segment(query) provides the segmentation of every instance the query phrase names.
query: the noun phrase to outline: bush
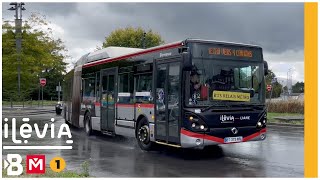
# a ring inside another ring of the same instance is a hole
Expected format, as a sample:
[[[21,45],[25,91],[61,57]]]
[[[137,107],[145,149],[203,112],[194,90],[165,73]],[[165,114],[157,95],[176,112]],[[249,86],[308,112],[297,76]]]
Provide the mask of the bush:
[[[267,102],[268,112],[283,113],[297,113],[304,114],[304,103],[303,101],[291,100],[282,100],[278,101],[275,101]]]

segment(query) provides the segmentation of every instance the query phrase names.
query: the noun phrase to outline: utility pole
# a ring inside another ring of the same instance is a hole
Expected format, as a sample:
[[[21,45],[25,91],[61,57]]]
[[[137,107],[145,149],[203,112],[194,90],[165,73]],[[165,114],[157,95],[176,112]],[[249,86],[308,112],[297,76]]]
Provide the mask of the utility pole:
[[[18,65],[17,69],[18,73],[18,96],[20,100],[21,95],[20,82],[21,77],[20,76],[21,66],[20,68],[21,60],[21,54],[22,30],[22,11],[25,10],[27,10],[22,6],[25,5],[23,2],[18,3],[16,2],[12,3],[9,4],[13,7],[11,7],[7,10],[14,11],[15,11],[15,35],[16,41],[17,57]]]
[[[60,82],[59,80],[58,91],[58,102],[60,102],[60,92],[61,88],[60,87]]]
[[[291,72],[292,68],[289,68],[287,74],[287,83],[288,97],[291,93],[292,89],[292,76]]]

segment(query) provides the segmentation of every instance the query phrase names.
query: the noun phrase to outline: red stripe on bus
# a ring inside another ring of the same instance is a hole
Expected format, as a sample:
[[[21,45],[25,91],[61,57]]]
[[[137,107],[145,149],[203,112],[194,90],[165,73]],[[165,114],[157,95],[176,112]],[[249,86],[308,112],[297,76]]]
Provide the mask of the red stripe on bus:
[[[95,102],[95,106],[100,106],[102,105],[98,102]]]
[[[117,107],[131,107],[134,108],[132,107],[141,108],[154,108],[154,104],[116,104]]]
[[[184,135],[196,138],[204,138],[204,134],[195,133],[190,131],[184,130],[186,129],[181,129],[181,134],[185,134]]]
[[[141,55],[149,53],[158,51],[163,50],[169,49],[182,46],[182,42],[178,42],[178,43],[166,45],[167,46],[162,46],[160,47],[147,49],[140,52],[138,52],[122,56],[113,58],[105,59],[94,62],[93,62],[83,65],[83,68],[86,68],[94,66],[111,62],[126,59],[135,56]]]
[[[243,142],[247,141],[254,138],[258,136],[262,133],[266,132],[266,128],[265,128],[261,130],[260,131],[250,135],[243,138]]]
[[[218,137],[207,135],[205,133],[204,138],[204,139],[217,142],[222,143],[224,143],[224,139]]]
[[[134,105],[135,104],[116,104],[117,107],[132,107],[133,109]]]
[[[224,139],[218,137],[212,136],[205,134],[196,133],[183,129],[181,129],[181,134],[183,134],[190,137],[198,138],[202,138],[207,140],[214,141],[220,143],[224,143]],[[243,142],[247,141],[254,138],[258,136],[262,133],[265,133],[266,132],[266,128],[265,128],[261,130],[260,131],[250,135],[243,138]]]
[[[154,108],[154,104],[135,104],[135,107],[137,108],[141,107],[139,108]]]

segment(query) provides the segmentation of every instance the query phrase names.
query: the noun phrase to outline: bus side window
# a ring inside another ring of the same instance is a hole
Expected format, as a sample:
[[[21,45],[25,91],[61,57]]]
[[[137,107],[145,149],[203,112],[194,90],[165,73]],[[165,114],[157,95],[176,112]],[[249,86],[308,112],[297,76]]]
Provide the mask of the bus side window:
[[[89,98],[87,97],[90,97],[91,98],[95,96],[94,92],[95,86],[94,87],[95,83],[95,78],[86,78],[88,79],[84,79],[84,84],[83,97]]]
[[[146,74],[139,75],[135,77],[136,81],[136,102],[139,103],[152,103],[152,74],[150,73]]]
[[[132,98],[130,90],[129,91],[130,87],[129,78],[130,74],[129,73],[125,73],[123,74],[119,74],[118,83],[119,84],[118,89],[118,94],[119,92],[118,99],[118,103],[122,103],[127,104],[132,103]]]

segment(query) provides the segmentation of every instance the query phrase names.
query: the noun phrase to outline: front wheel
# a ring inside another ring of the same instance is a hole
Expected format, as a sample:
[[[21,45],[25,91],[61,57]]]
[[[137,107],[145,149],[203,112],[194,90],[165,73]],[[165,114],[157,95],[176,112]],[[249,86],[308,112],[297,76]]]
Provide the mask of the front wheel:
[[[87,135],[90,136],[92,134],[91,119],[91,115],[90,117],[89,113],[86,113],[85,117],[84,118],[84,128]]]
[[[150,135],[149,124],[146,118],[144,118],[140,120],[137,126],[138,127],[136,133],[136,138],[139,146],[142,150],[149,151],[153,149],[155,145],[154,142],[150,141]]]

